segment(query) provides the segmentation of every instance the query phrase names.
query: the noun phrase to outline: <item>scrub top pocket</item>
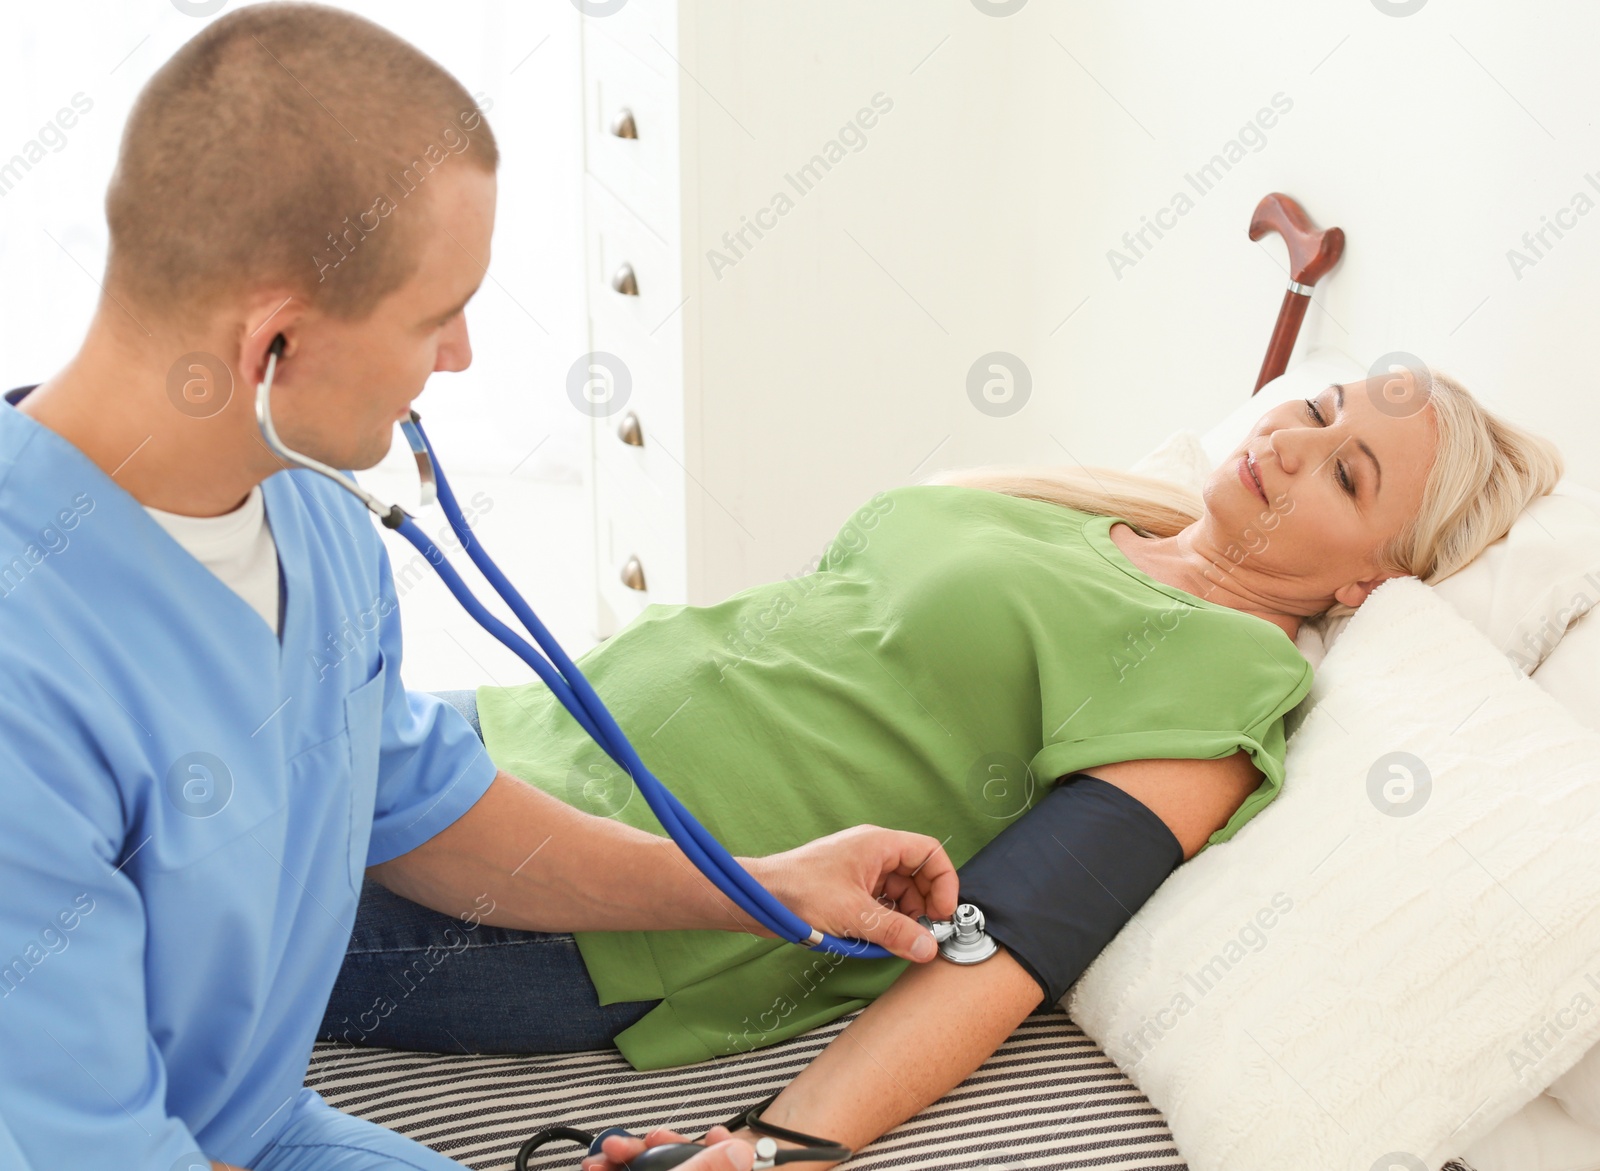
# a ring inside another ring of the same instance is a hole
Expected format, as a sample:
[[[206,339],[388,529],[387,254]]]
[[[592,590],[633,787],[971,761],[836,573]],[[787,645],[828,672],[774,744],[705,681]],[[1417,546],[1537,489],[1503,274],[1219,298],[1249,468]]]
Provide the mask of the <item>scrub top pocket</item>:
[[[350,775],[349,798],[348,875],[352,891],[359,896],[365,875],[376,797],[376,789],[381,757],[387,666],[386,656],[379,649],[375,675],[345,695],[344,703]]]

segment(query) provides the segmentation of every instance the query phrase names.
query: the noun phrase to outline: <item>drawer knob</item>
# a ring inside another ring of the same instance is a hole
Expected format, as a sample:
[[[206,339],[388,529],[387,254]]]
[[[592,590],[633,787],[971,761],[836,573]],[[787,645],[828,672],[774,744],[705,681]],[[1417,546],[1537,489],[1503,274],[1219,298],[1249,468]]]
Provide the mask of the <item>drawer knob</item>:
[[[637,447],[644,446],[641,423],[636,413],[629,411],[620,422],[618,429],[618,437],[623,443]]]
[[[628,588],[632,590],[643,592],[647,589],[645,576],[642,564],[637,556],[630,556],[621,568],[620,581]]]
[[[616,137],[623,139],[637,140],[638,136],[635,119],[632,110],[624,106],[619,111],[610,128],[610,132]]]
[[[614,291],[625,296],[639,296],[639,290],[636,276],[631,264],[625,263],[614,274],[611,281],[611,286]]]

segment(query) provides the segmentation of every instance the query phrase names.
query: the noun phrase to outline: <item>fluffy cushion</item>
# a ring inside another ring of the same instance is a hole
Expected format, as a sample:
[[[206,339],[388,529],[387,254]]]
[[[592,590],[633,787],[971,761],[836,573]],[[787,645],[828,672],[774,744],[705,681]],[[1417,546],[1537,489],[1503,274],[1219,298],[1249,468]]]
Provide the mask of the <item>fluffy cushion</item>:
[[[1588,727],[1600,731],[1600,615],[1591,614],[1572,626],[1534,674],[1534,680]],[[1600,1045],[1589,1051],[1573,1068],[1551,1085],[1548,1092],[1574,1120],[1596,1132],[1600,1132]],[[1587,1167],[1600,1167],[1600,1154],[1597,1155]],[[1485,1160],[1483,1171],[1496,1171]],[[1600,1134],[1596,1134],[1595,1141],[1600,1148]]]
[[[1434,1168],[1526,1104],[1600,1038],[1600,868],[1592,864],[1600,845],[1600,736],[1580,725],[1430,588],[1410,577],[1381,585],[1353,619],[1317,674],[1306,717],[1289,742],[1285,793],[1225,846],[1199,855],[1166,882],[1069,993],[1068,1009],[1162,1111],[1192,1171],[1268,1171],[1290,1166],[1369,1171],[1382,1156],[1405,1152]]]

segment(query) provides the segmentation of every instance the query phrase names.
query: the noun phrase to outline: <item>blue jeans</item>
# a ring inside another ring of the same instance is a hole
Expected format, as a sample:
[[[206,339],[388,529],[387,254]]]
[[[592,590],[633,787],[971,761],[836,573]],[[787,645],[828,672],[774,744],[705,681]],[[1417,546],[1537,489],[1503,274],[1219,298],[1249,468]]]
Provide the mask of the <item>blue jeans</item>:
[[[323,1020],[321,1039],[409,1050],[486,1053],[552,1053],[611,1048],[614,1037],[661,1002],[654,1000],[601,1005],[572,935],[496,927],[425,908],[368,880],[364,885],[351,938]],[[461,711],[481,738],[474,690],[437,693]]]

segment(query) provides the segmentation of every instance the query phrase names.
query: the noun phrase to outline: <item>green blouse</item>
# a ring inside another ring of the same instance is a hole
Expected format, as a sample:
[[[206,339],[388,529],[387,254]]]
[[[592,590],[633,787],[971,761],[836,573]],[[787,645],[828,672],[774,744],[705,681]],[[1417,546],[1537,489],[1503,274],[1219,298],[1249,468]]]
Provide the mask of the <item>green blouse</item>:
[[[1064,775],[1127,759],[1218,758],[1245,749],[1265,779],[1206,845],[1224,842],[1277,795],[1284,776],[1284,716],[1310,689],[1313,670],[1280,627],[1155,581],[1133,565],[1108,536],[1116,519],[979,489],[917,485],[880,494],[852,516],[809,574],[754,588],[710,607],[656,605],[579,662],[650,768],[733,854],[753,856],[782,851],[855,824],[869,823],[928,834],[961,865]],[[673,1066],[770,1045],[855,1010],[887,989],[907,961],[846,959],[734,931],[578,932],[577,944],[603,1004],[661,998],[662,1003],[616,1038],[619,1049],[637,1069]],[[537,682],[520,687],[478,689],[479,716],[489,754],[499,766],[573,805],[660,834],[661,826],[630,782]]]

